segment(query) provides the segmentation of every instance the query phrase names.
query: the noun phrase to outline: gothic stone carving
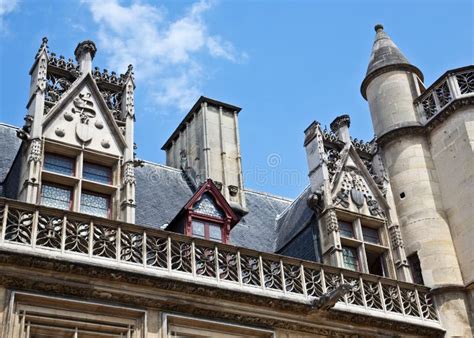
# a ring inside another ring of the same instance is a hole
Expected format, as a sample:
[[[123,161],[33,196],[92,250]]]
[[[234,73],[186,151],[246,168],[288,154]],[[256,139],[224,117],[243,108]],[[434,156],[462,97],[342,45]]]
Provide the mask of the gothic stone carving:
[[[334,210],[328,210],[325,217],[326,223],[327,233],[329,234],[335,231],[339,231],[339,229],[336,214]]]
[[[41,161],[41,149],[42,147],[41,142],[39,139],[35,139],[31,141],[30,152],[28,159],[29,163],[30,162],[32,161],[37,163]]]
[[[135,174],[134,167],[135,169],[133,162],[126,162],[124,166],[124,170],[123,183],[124,185],[129,184],[134,184],[136,183]]]
[[[388,227],[389,232],[392,245],[393,249],[402,248],[404,247],[403,241],[401,235],[401,233],[399,225],[395,224],[392,224],[392,225]]]
[[[349,197],[350,194],[350,197],[359,210],[363,207],[364,203],[367,203],[368,210],[372,216],[384,217],[384,213],[379,204],[372,195],[366,184],[364,179],[356,169],[350,169],[343,172],[341,180],[342,181],[341,186],[335,197],[333,198],[333,202],[336,206],[340,205],[345,208],[349,208],[350,204]]]
[[[228,188],[229,192],[231,196],[236,196],[238,192],[239,188],[238,187],[233,185],[229,185]]]
[[[47,61],[45,57],[42,57],[39,62],[39,68],[37,80],[37,88],[41,91],[39,92],[44,92],[46,88],[47,79]]]

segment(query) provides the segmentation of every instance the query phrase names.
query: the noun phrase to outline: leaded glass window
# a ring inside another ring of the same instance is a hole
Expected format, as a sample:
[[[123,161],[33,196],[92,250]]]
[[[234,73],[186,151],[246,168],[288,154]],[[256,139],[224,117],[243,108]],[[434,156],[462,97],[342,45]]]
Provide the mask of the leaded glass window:
[[[46,153],[44,160],[44,169],[48,171],[57,173],[70,176],[74,174],[74,159],[54,154]]]
[[[208,193],[204,193],[206,194],[203,194],[200,200],[194,204],[193,209],[194,212],[219,218],[225,218],[225,215],[223,211],[218,208],[215,204],[213,197]]]
[[[89,180],[101,183],[110,184],[111,182],[111,169],[108,167],[103,166],[95,164],[84,162],[83,169],[83,178]]]
[[[343,246],[342,249],[344,266],[349,269],[355,271],[359,271],[359,262],[357,253],[357,249]]]
[[[42,188],[41,197],[41,204],[51,207],[62,209],[69,210],[71,206],[71,198],[72,194],[70,189],[66,187],[59,186],[47,184],[43,184]]]
[[[81,196],[81,206],[80,208],[81,212],[92,215],[100,217],[109,217],[109,197],[92,193],[87,192],[83,192]]]

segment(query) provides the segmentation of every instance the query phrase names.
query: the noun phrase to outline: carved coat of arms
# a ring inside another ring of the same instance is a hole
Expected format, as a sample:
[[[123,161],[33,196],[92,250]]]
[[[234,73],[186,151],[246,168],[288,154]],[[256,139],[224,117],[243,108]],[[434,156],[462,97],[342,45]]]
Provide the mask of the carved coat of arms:
[[[72,113],[79,115],[80,123],[76,123],[76,135],[82,142],[87,143],[92,139],[93,135],[93,127],[89,125],[89,120],[96,117],[96,113],[94,108],[94,104],[91,98],[92,94],[88,93],[81,94],[73,100],[74,107],[72,109]]]

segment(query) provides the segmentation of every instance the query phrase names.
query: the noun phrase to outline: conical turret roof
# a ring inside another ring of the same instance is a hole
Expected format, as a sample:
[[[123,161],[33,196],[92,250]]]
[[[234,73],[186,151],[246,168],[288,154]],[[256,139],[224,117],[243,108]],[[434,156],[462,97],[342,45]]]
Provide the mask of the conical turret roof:
[[[423,80],[423,74],[418,68],[412,65],[384,30],[384,28],[380,23],[375,26],[376,35],[369,61],[366,76],[362,84],[361,89],[362,96],[366,99],[366,94],[365,92],[368,85],[371,80],[378,75],[384,72],[392,70],[408,70],[414,72]]]

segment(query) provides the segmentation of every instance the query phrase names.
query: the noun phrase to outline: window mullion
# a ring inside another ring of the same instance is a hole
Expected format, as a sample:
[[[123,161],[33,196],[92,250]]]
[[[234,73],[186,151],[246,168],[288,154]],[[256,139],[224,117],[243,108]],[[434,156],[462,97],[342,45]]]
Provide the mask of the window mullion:
[[[78,177],[78,182],[75,186],[74,197],[74,206],[73,210],[76,211],[80,211],[82,189],[83,169],[83,161],[84,153],[82,152],[77,156],[76,161],[76,166],[77,172],[76,176]]]

